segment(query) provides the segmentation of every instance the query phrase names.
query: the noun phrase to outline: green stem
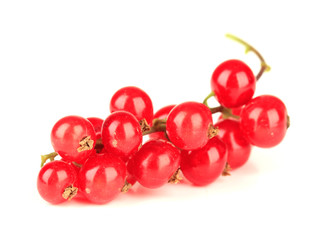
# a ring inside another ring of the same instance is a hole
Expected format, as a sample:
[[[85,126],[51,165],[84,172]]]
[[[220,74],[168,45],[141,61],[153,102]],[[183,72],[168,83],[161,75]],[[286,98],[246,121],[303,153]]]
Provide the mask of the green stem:
[[[207,102],[211,97],[215,96],[215,93],[213,91],[203,100],[203,104],[207,106],[209,108],[210,108]]]
[[[259,80],[262,75],[265,71],[269,71],[270,70],[270,66],[268,66],[261,54],[252,46],[243,40],[235,36],[230,34],[226,34],[226,38],[227,37],[245,46],[246,48],[245,53],[247,53],[250,51],[251,51],[256,54],[258,58],[259,58],[261,62],[261,66],[260,70],[256,76],[256,81]]]
[[[51,160],[49,161],[54,161],[54,158],[59,154],[55,152],[53,152],[48,154],[42,155],[41,156],[41,167],[43,167],[43,166],[49,158]]]
[[[232,110],[228,108],[221,106],[221,105],[217,107],[213,107],[213,108],[208,105],[208,101],[211,97],[215,96],[215,93],[213,91],[203,100],[203,104],[208,107],[212,114],[220,112],[223,114],[223,118],[225,119],[231,117],[237,119],[241,118],[240,117],[236,115],[232,114]]]

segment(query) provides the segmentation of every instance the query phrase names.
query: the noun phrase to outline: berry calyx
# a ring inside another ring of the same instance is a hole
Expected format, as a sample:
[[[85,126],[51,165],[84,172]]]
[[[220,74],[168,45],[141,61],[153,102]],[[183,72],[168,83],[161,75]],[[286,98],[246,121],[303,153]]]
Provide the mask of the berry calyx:
[[[171,177],[168,181],[168,183],[174,184],[181,183],[179,182],[183,179],[182,178],[180,175],[180,169],[179,167],[176,171]]]

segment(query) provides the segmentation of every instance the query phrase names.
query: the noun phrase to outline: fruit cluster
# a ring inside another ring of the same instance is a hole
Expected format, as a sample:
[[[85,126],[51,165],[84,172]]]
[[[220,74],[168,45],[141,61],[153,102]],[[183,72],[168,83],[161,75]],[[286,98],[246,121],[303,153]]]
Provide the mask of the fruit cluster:
[[[125,192],[137,182],[147,188],[158,188],[169,182],[176,183],[180,181],[180,171],[191,184],[202,186],[209,184],[222,175],[229,175],[229,171],[240,167],[246,163],[249,158],[252,146],[267,148],[275,146],[282,141],[289,125],[289,119],[284,103],[275,96],[264,95],[253,98],[257,81],[268,67],[261,55],[251,45],[233,36],[229,36],[245,45],[247,50],[255,52],[261,61],[261,70],[256,76],[244,62],[237,60],[227,60],[216,68],[211,77],[211,94],[201,103],[191,101],[165,107],[154,113],[151,99],[144,91],[136,87],[125,87],[117,91],[112,97],[110,103],[110,115],[104,120],[95,117],[85,118],[78,116],[67,116],[56,122],[51,132],[51,142],[55,152],[42,156],[42,166],[37,181],[38,192],[46,201],[56,204],[75,198],[84,198],[93,203],[102,204],[109,202],[121,192]],[[206,101],[213,96],[220,103],[219,107],[210,108]],[[217,122],[213,123],[212,113],[221,113]],[[150,140],[143,142],[143,135],[148,135]],[[62,160],[53,160],[58,154]]]

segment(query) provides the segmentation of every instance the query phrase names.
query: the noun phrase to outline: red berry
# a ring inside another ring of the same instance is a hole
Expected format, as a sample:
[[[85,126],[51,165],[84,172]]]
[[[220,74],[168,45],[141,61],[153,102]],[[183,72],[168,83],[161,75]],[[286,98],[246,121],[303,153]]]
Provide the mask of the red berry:
[[[232,170],[237,168],[245,164],[248,160],[250,155],[251,149],[251,145],[246,139],[241,131],[239,121],[231,119],[227,119],[225,120],[221,120],[214,125],[219,129],[217,137],[221,140],[227,145],[228,155],[227,161],[230,166]]]
[[[168,182],[168,181],[179,167],[180,159],[180,151],[170,143],[166,141],[162,140],[150,140],[144,144],[141,148],[128,163],[128,172],[143,186],[149,188],[156,188],[160,187]]]
[[[113,153],[121,157],[125,158],[129,157],[134,154],[142,143],[142,133],[141,128],[137,119],[131,113],[123,111],[118,111],[109,115],[105,120],[102,129],[102,139],[104,147],[107,152]]]
[[[166,125],[166,130],[169,138],[173,144],[182,149],[187,150],[191,150],[199,148],[204,146],[208,142],[210,129],[212,126],[212,115],[210,111],[204,104],[195,102],[185,102],[174,107],[169,114]]]
[[[240,123],[241,129],[248,141],[252,144],[259,147],[266,148],[275,146],[281,142],[285,135],[287,130],[287,112],[286,108],[284,104],[281,100],[276,97],[269,95],[262,95],[251,100],[243,109],[241,115],[241,121]]]
[[[115,93],[111,99],[110,104],[110,113],[121,110],[127,111],[133,114],[139,121],[145,119],[150,126],[152,125],[153,115],[153,105],[151,100],[149,96],[142,90],[136,87],[125,87],[120,89]]]
[[[125,182],[126,172],[126,167],[124,162],[119,158],[114,155],[108,154],[104,154],[100,153],[91,156],[85,163],[82,167],[79,173],[79,188],[83,193],[86,198],[93,203],[99,204],[103,204],[108,202],[114,199],[120,192]]]
[[[161,119],[159,120],[167,119],[169,112],[177,105],[168,105],[170,106],[166,106],[160,109],[154,114],[153,119]],[[149,135],[149,139],[159,139],[168,140],[165,133],[163,132],[155,132],[150,134]]]
[[[235,108],[245,104],[253,97],[255,90],[256,84],[256,80],[254,75],[250,68],[243,62],[238,60],[228,60],[219,65],[214,71],[212,75],[211,82],[211,86],[212,90],[215,94],[217,101],[223,106],[229,108]]]
[[[182,172],[185,177],[192,183],[196,185],[201,186],[209,184],[216,180],[222,173],[225,167],[227,159],[227,150],[226,146],[222,141],[215,137],[208,141],[208,142],[203,148],[184,153],[183,152],[180,167]]]
[[[101,137],[101,131],[102,125],[104,120],[100,118],[94,117],[90,117],[86,119],[91,122],[94,128],[96,135],[96,139],[100,139]]]
[[[68,163],[61,160],[58,160],[47,163],[40,170],[37,181],[37,186],[40,196],[45,200],[53,204],[58,204],[69,200],[76,195],[78,189],[76,185],[77,174],[74,168]]]
[[[95,145],[96,141],[96,137],[94,129],[91,123],[87,119],[77,116],[68,116],[59,120],[54,126],[51,133],[51,141],[54,149],[64,160],[69,161],[74,161],[78,163],[82,163],[93,153],[93,149]]]

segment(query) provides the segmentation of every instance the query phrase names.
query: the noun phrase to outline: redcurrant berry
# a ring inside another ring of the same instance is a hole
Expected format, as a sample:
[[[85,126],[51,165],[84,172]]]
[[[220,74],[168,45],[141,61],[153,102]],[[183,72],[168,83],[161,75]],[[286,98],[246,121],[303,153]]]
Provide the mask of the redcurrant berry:
[[[174,146],[170,143],[166,141],[162,140],[150,140],[144,144],[138,152],[129,160],[128,165],[128,172],[143,186],[149,188],[156,188],[160,187],[168,182],[168,181],[176,171],[178,169],[180,161],[180,151]]]
[[[142,133],[141,128],[138,121],[135,116],[128,112],[124,111],[118,111],[109,115],[105,120],[102,127],[102,139],[104,147],[107,152],[113,153],[121,157],[126,158],[134,154],[142,143]]]
[[[76,185],[77,174],[74,168],[68,163],[61,160],[55,160],[44,165],[41,169],[38,176],[37,182],[37,186],[40,196],[45,200],[53,204],[58,204],[64,202],[73,198],[77,193],[78,189]]]
[[[226,145],[222,141],[215,137],[209,140],[207,144],[202,148],[188,152],[182,154],[182,157],[180,165],[181,170],[183,174],[189,181],[195,185],[201,186],[209,184],[216,180],[222,173],[226,165],[227,159],[227,150]]]
[[[68,116],[59,120],[54,126],[51,133],[51,141],[54,149],[64,160],[69,161],[74,161],[78,163],[83,163],[93,151],[96,141],[96,137],[94,129],[91,123],[87,119],[77,116]]]
[[[238,120],[228,119],[219,121],[214,125],[219,129],[217,137],[221,140],[227,145],[228,155],[227,161],[230,166],[232,170],[242,166],[248,161],[250,155],[251,149],[251,145],[246,139],[241,131],[240,126]]]
[[[265,148],[269,148],[275,146],[281,142],[284,137],[286,133],[288,121],[286,108],[284,104],[281,100],[276,97],[269,95],[263,95],[255,98],[250,101],[243,109],[241,113],[241,117],[240,126],[242,131],[245,135],[248,141],[252,144],[259,147]]]
[[[214,71],[212,75],[211,82],[211,86],[212,90],[215,94],[217,101],[223,106],[229,108],[233,108],[238,107],[245,104],[253,97],[255,90],[256,84],[256,80],[254,75],[250,68],[243,62],[238,60],[233,59],[224,62],[217,67]]]
[[[79,180],[79,188],[83,193],[87,200],[93,203],[100,204],[104,204],[114,199],[120,192],[125,182],[126,172],[126,167],[124,162],[119,158],[117,156],[106,153],[101,153],[90,156],[81,169],[78,176]]]
[[[176,146],[182,149],[187,150],[191,150],[196,149],[202,147],[207,143],[209,138],[212,136],[211,133],[213,129],[212,122],[212,115],[209,109],[204,104],[196,102],[186,102],[178,105],[172,109],[168,116],[166,127],[167,134],[172,143]]]
[[[140,121],[145,119],[150,126],[152,125],[153,115],[153,105],[151,100],[149,96],[142,90],[136,87],[131,86],[125,87],[120,89],[115,93],[111,99],[110,104],[110,113],[121,110],[127,111],[131,113]]]

